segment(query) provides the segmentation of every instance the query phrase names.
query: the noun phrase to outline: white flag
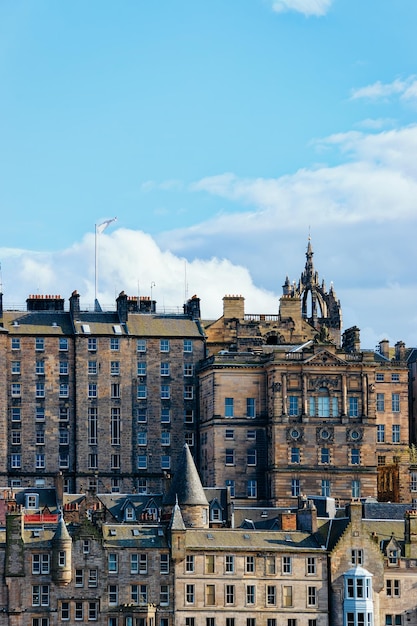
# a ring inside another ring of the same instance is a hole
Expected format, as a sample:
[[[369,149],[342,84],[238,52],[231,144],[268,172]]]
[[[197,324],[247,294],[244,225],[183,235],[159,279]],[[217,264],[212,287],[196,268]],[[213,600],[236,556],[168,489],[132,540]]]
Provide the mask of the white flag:
[[[117,217],[115,217],[105,221],[98,225],[96,225],[96,230],[98,234],[100,234],[113,222],[117,221]]]

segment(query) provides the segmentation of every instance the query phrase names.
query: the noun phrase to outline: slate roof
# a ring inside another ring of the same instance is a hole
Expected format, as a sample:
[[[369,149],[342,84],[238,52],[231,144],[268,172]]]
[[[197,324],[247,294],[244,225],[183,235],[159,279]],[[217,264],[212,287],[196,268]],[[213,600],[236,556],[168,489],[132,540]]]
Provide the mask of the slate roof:
[[[179,315],[175,316],[169,316],[142,314],[129,314],[126,326],[130,335],[145,337],[169,337],[173,338],[178,337],[203,338],[202,330],[200,330],[199,324],[187,317]]]
[[[2,321],[4,328],[12,335],[52,335],[60,336],[73,334],[73,329],[71,317],[69,312],[57,311],[31,311],[27,312],[17,311],[4,311]]]
[[[140,494],[115,494],[98,494],[97,496],[109,513],[113,516],[116,521],[122,522],[124,519],[124,510],[127,502],[133,506],[135,510],[136,520],[140,521],[140,516],[146,509],[149,503],[151,502],[155,503],[156,507],[161,508],[162,499],[162,495]]]
[[[109,547],[113,546],[118,547],[145,548],[167,548],[168,544],[162,527],[156,524],[143,526],[135,524],[121,524],[103,524],[102,529],[104,546]]]
[[[320,549],[322,547],[313,534],[296,531],[289,532],[279,531],[263,531],[240,529],[226,529],[192,530],[188,529],[186,536],[187,549],[200,550],[256,550],[270,552],[276,551],[295,552],[302,550]]]

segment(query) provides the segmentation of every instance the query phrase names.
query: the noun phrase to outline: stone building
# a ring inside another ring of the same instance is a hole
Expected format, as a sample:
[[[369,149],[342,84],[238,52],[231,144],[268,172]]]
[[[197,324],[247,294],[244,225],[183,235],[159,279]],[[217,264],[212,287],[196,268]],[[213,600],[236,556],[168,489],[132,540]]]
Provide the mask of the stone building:
[[[114,312],[82,310],[79,294],[74,291],[69,300],[69,311],[64,310],[64,300],[58,296],[29,296],[26,311],[6,311],[0,306],[0,420],[0,476],[12,486],[49,486],[58,470],[63,473],[66,492],[94,489],[104,492],[161,491],[164,478],[171,471],[171,462],[186,443],[195,452],[197,424],[196,366],[204,356],[204,335],[199,320],[199,300],[195,296],[185,305],[183,314],[156,314],[155,303],[146,298],[129,297],[123,292],[119,295]]]
[[[354,497],[380,497],[386,500],[411,502],[408,456],[409,435],[408,394],[408,366],[403,352],[398,348],[392,358],[387,351],[386,342],[382,342],[378,351],[360,350],[359,329],[354,327],[341,334],[341,308],[332,286],[328,293],[314,268],[312,247],[308,243],[306,266],[297,286],[285,280],[278,315],[245,314],[243,296],[225,296],[223,315],[218,321],[205,323],[208,357],[199,367],[201,471],[204,485],[228,485],[237,501],[291,505],[301,494],[318,494],[337,497],[342,505]]]

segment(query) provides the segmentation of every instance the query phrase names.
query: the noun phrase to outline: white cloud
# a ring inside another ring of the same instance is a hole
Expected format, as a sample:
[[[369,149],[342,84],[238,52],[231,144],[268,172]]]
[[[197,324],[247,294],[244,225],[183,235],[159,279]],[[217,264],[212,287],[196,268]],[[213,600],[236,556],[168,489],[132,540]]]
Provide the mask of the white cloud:
[[[326,14],[330,7],[333,0],[274,0],[272,5],[273,11],[278,13],[282,12],[293,11],[301,13],[307,16],[322,16]]]
[[[393,96],[397,96],[401,99],[411,102],[417,101],[417,81],[415,76],[411,76],[406,79],[396,79],[390,83],[383,83],[379,81],[361,88],[352,90],[351,95],[352,100],[358,99],[379,100],[388,100]]]

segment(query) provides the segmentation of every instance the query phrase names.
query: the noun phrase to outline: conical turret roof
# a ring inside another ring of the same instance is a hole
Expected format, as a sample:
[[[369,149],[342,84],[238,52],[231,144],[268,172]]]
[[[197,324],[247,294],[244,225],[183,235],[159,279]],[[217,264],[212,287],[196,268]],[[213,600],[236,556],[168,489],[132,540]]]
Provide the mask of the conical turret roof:
[[[173,505],[177,503],[181,506],[188,505],[199,505],[208,506],[208,502],[203,489],[201,481],[199,476],[191,453],[187,444],[185,444],[168,493],[164,499],[164,504]]]

